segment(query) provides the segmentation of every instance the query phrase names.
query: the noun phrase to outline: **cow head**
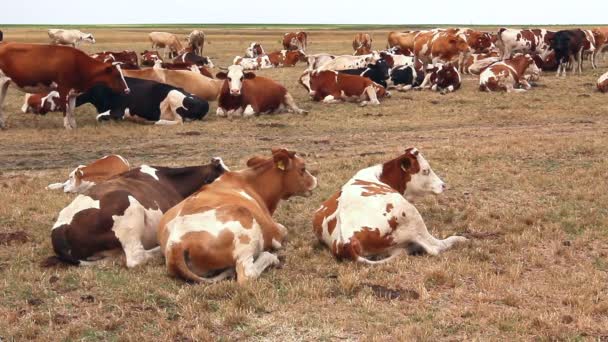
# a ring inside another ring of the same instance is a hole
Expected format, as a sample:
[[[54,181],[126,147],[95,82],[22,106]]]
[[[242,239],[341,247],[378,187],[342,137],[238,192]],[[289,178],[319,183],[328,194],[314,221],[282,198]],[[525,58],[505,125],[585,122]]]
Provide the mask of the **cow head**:
[[[292,151],[282,148],[272,148],[272,157],[276,170],[282,174],[283,180],[284,194],[283,199],[286,199],[292,196],[300,196],[307,197],[312,195],[312,191],[317,187],[317,179],[307,170],[305,160]]]
[[[186,96],[182,99],[182,106],[175,111],[187,121],[196,120],[202,120],[204,116],[208,113],[209,109],[209,105],[207,101],[202,101],[204,100],[194,96],[190,95]]]
[[[59,103],[60,103],[59,99],[60,97],[59,93],[56,91],[51,91],[44,97],[41,100],[39,111],[39,114],[43,114],[43,115],[49,112],[53,112],[59,108],[58,102]]]
[[[412,147],[406,149],[404,154],[400,158],[400,164],[402,171],[406,173],[410,176],[410,180],[406,185],[404,196],[410,201],[428,194],[440,194],[446,189],[446,185],[434,172],[427,161],[417,149]]]
[[[460,86],[461,78],[455,66],[450,63],[445,64],[441,65],[436,69],[436,79],[435,84],[437,85],[437,89],[440,90],[448,89],[450,86],[454,89]]]
[[[93,44],[97,43],[96,42],[92,34],[85,34],[82,38],[83,41],[86,42]]]
[[[237,96],[241,95],[241,90],[244,79],[253,79],[257,76],[253,73],[245,72],[242,66],[238,65],[232,65],[228,67],[228,72],[220,72],[216,74],[217,79],[224,80],[225,85],[227,81],[229,87],[230,95]]]
[[[387,61],[383,59],[380,60],[379,60],[374,64],[368,64],[367,67],[368,68],[375,71],[380,75],[383,80],[385,80],[389,78],[390,67]]]
[[[123,75],[122,70],[120,64],[110,65],[104,63],[102,67],[94,81],[94,83],[100,83],[105,85],[117,93],[122,93],[129,94],[130,90]]]

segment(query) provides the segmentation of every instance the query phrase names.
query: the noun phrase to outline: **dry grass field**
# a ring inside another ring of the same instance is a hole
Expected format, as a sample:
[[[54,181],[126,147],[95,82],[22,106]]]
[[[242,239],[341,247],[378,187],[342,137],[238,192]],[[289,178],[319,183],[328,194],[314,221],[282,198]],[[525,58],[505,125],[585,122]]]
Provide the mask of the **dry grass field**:
[[[77,109],[78,130],[66,132],[58,112],[42,117],[20,114],[23,95],[11,88],[6,105],[9,128],[0,132],[0,340],[104,340],[162,341],[237,340],[366,340],[608,340],[608,102],[608,96],[595,91],[595,79],[608,68],[608,61],[600,61],[600,70],[585,69],[584,75],[557,79],[553,74],[545,74],[534,89],[524,94],[488,94],[477,91],[478,78],[466,75],[461,91],[444,96],[430,92],[396,93],[377,107],[361,108],[354,104],[326,105],[311,102],[296,81],[304,66],[258,72],[285,84],[301,107],[311,112],[306,116],[284,114],[229,120],[215,117],[215,103],[207,120],[175,127],[150,127],[126,122],[96,124],[93,106]],[[64,179],[73,167],[110,153],[122,154],[134,164],[181,166],[205,163],[213,156],[222,156],[230,168],[241,169],[250,155],[268,153],[273,146],[285,146],[303,153],[321,183],[312,198],[298,198],[282,203],[275,217],[291,231],[289,241],[279,254],[284,260],[283,267],[265,272],[260,279],[240,288],[233,280],[211,285],[191,285],[167,276],[162,259],[129,271],[117,261],[90,268],[63,267],[43,268],[39,263],[52,254],[50,230],[58,213],[75,195],[44,190],[46,185]],[[358,170],[396,156],[409,146],[417,146],[450,188],[445,194],[415,203],[432,234],[441,238],[455,233],[470,237],[470,242],[437,256],[407,256],[375,268],[336,260],[314,238],[311,225],[312,212]],[[282,30],[209,29],[205,51],[217,65],[225,66],[252,41],[260,41],[268,52],[279,48]],[[133,49],[140,51],[148,47],[145,34],[153,29],[96,29],[91,30],[99,43],[82,47],[88,51]],[[310,34],[310,52],[349,53],[353,31],[315,30]],[[46,42],[46,32],[41,29],[12,28],[4,30],[6,40]],[[376,48],[384,47],[386,31],[373,31]],[[188,27],[170,30],[185,35]]]

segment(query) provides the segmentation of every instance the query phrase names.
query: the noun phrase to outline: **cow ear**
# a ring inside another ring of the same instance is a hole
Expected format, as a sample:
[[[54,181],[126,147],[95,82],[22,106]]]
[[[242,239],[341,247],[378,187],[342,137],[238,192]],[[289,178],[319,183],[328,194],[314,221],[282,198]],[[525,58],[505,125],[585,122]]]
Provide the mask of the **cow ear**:
[[[227,77],[227,73],[225,72],[219,72],[216,74],[216,78],[221,80],[225,80]]]
[[[244,78],[247,79],[253,79],[257,76],[253,73],[249,72],[245,73],[244,74]]]
[[[279,170],[284,171],[290,169],[291,165],[291,159],[294,154],[294,153],[288,151],[288,150],[282,148],[280,149],[273,149],[273,158],[275,165]]]
[[[411,162],[410,157],[406,155],[401,161],[400,164],[401,169],[405,172],[409,171],[408,170],[411,166]]]
[[[254,167],[263,163],[268,159],[258,156],[255,156],[251,158],[246,162],[247,167]]]

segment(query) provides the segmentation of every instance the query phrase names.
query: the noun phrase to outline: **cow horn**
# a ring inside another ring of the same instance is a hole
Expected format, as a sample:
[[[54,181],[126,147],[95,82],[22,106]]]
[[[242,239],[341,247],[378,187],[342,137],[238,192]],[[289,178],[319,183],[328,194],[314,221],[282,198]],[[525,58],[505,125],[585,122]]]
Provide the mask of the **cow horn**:
[[[228,68],[224,67],[218,66],[219,69],[223,71],[228,71]]]

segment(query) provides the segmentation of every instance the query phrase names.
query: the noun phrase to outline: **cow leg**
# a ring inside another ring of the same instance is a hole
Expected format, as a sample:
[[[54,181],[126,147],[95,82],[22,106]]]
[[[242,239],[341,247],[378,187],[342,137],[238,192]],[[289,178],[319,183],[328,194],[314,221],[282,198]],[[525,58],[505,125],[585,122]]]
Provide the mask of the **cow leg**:
[[[583,48],[581,48],[578,52],[577,54],[578,70],[579,75],[582,74],[583,64],[583,56],[582,58],[583,52]]]
[[[64,126],[67,130],[76,129],[76,122],[74,116],[74,112],[76,101],[76,93],[71,89],[65,96],[66,102],[64,112]]]
[[[421,89],[426,89],[431,88],[430,83],[431,73],[427,73],[422,83],[419,87]]]
[[[181,124],[184,122],[176,120],[174,121],[161,119],[155,122],[154,125],[165,126],[169,126]]]
[[[2,110],[3,105],[10,83],[10,79],[3,77],[0,76],[0,129],[2,129],[6,127],[3,109]]]
[[[268,252],[262,252],[254,262],[253,256],[249,256],[237,262],[236,270],[237,276],[237,282],[240,284],[246,283],[245,282],[250,279],[254,279],[258,278],[265,269],[271,266],[275,266],[280,264],[279,259],[275,255]]]
[[[299,108],[296,104],[291,94],[287,93],[285,94],[283,103],[292,111],[298,114],[307,114],[308,112]]]
[[[216,115],[220,117],[226,117],[227,113],[226,112],[223,108],[219,107],[218,107],[216,111]]]
[[[336,97],[332,95],[328,95],[321,101],[324,103],[330,104],[342,102],[338,99],[336,99]]]
[[[416,245],[416,247],[421,247],[427,254],[435,256],[448,249],[457,243],[466,242],[468,239],[462,236],[451,236],[445,239],[437,239],[429,233],[426,226],[421,218],[411,223],[415,224],[415,227],[408,227],[404,229],[408,230],[412,229],[416,232],[403,241],[399,241],[399,244],[406,246]],[[411,247],[407,249],[411,249]]]
[[[248,117],[252,116],[256,114],[256,111],[251,104],[248,104],[245,108],[242,114],[243,114],[244,117]]]
[[[380,103],[378,99],[377,100],[377,95],[375,89],[373,85],[369,85],[369,86],[365,88],[364,93],[366,93],[368,100],[369,98],[369,104],[375,105],[379,105]],[[362,103],[361,101],[361,106],[364,106],[368,104],[368,102],[367,101],[363,101]]]
[[[147,213],[146,210],[138,201],[129,196],[129,205],[122,216],[113,216],[114,222],[112,229],[116,237],[121,244],[126,258],[126,266],[130,268],[134,267],[160,255],[160,245],[147,251],[143,245],[142,238],[146,235],[146,231],[149,231],[154,228],[145,225],[157,224],[154,217]],[[158,220],[161,220],[159,215]]]

